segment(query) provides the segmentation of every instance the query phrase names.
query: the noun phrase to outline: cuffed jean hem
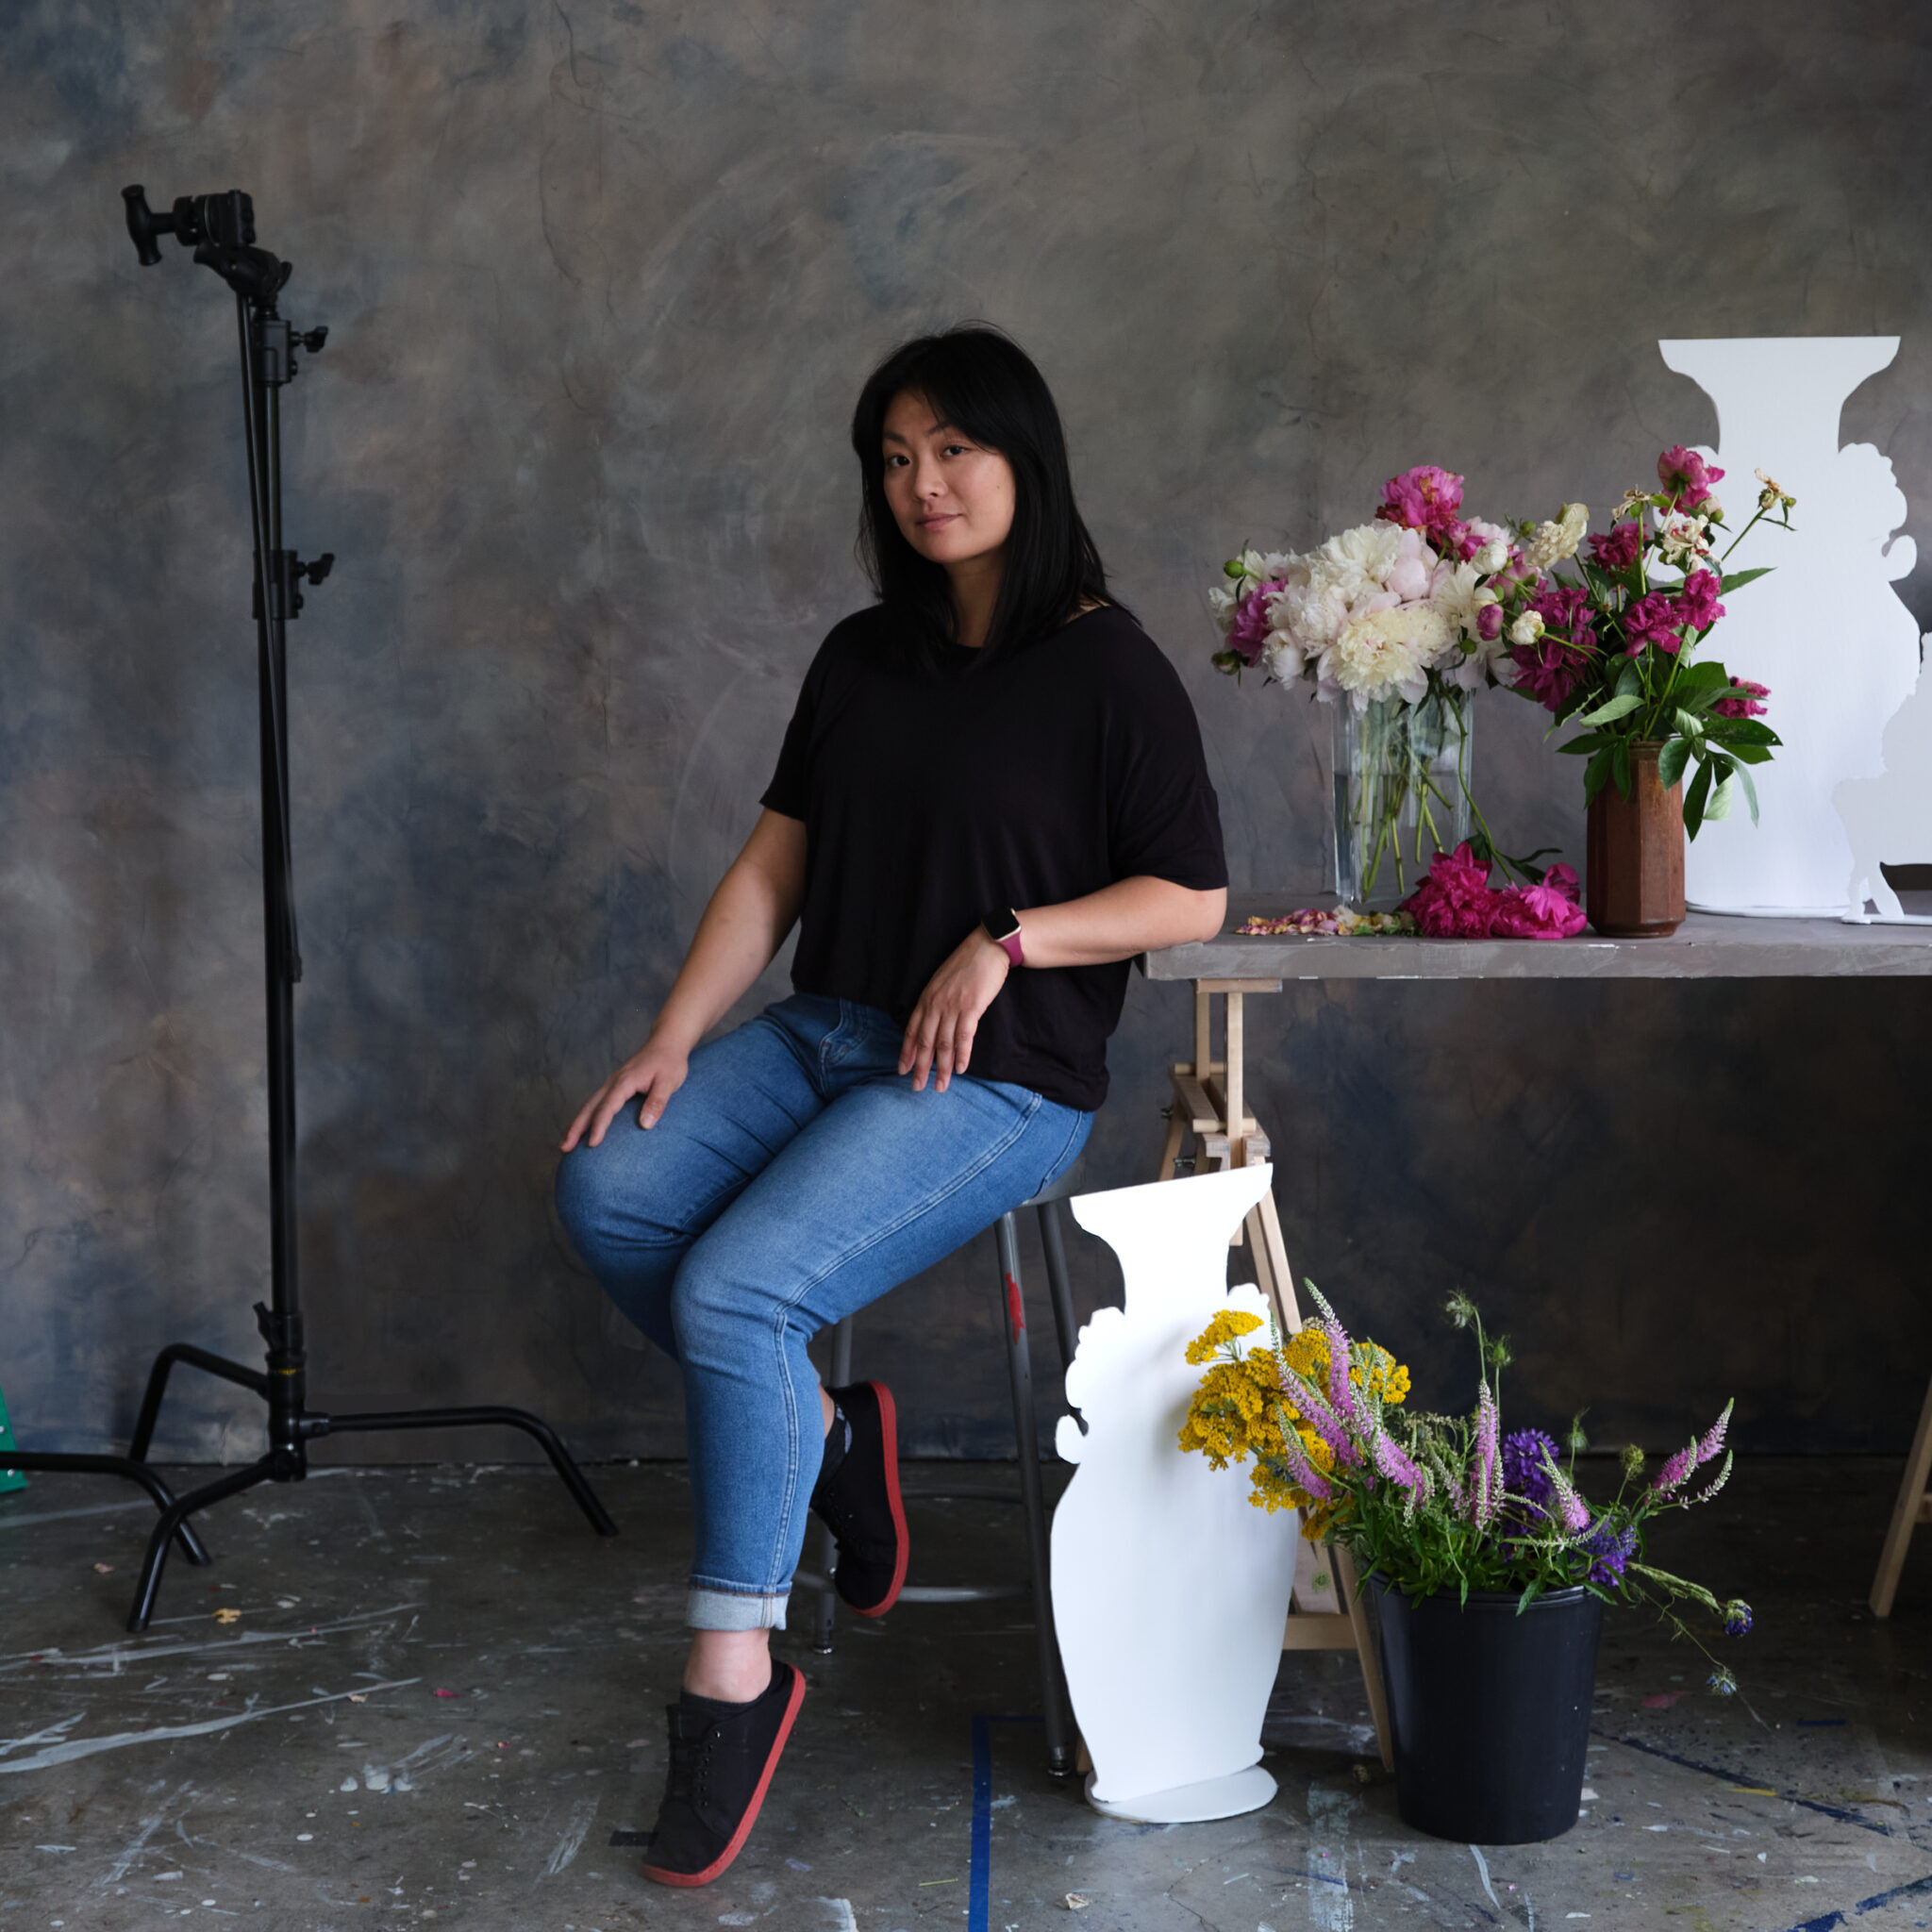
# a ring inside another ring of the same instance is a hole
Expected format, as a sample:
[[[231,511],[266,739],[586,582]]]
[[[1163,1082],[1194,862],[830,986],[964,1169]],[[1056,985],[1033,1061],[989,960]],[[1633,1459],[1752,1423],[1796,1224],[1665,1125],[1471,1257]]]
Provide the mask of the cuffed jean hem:
[[[686,1626],[695,1630],[733,1631],[785,1628],[788,1596],[747,1593],[692,1586],[687,1593]]]

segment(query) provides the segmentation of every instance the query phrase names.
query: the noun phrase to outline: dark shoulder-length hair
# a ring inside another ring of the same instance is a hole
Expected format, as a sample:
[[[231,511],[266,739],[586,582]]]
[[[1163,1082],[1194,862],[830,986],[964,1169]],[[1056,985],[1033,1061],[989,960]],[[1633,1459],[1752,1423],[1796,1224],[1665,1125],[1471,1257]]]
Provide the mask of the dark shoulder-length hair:
[[[941,420],[1008,460],[1014,475],[1016,505],[989,635],[974,668],[1027,647],[1091,604],[1111,602],[1102,560],[1075,506],[1062,426],[1051,392],[1034,363],[1011,339],[991,325],[974,323],[909,341],[891,353],[867,379],[853,415],[852,439],[864,484],[858,553],[890,618],[890,646],[910,669],[936,671],[943,644],[955,641],[957,621],[946,571],[915,551],[897,525],[884,491],[884,423],[893,399],[908,391],[924,396]]]

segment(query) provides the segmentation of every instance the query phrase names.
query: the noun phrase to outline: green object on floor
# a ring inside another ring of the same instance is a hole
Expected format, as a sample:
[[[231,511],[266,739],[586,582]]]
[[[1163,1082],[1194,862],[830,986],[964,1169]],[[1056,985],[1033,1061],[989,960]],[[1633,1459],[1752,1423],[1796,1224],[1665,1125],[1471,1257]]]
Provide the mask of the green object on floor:
[[[4,1451],[17,1447],[11,1432],[4,1397],[4,1392],[0,1392],[0,1494],[27,1487],[27,1480],[24,1473],[5,1467]]]

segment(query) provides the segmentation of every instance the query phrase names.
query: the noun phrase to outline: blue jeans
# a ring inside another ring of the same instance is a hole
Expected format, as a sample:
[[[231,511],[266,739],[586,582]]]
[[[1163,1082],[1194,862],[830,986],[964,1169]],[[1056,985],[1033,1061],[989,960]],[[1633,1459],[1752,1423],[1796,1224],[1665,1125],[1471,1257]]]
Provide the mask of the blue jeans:
[[[823,1451],[824,1424],[808,1340],[945,1257],[1064,1171],[1084,1146],[1093,1116],[1015,1084],[955,1074],[944,1093],[895,1072],[904,1031],[884,1010],[840,999],[797,993],[697,1049],[656,1127],[641,1130],[635,1099],[613,1120],[599,1148],[581,1143],[561,1161],[556,1185],[559,1213],[580,1255],[623,1313],[681,1365],[697,1541],[686,1620],[696,1629],[780,1628]]]

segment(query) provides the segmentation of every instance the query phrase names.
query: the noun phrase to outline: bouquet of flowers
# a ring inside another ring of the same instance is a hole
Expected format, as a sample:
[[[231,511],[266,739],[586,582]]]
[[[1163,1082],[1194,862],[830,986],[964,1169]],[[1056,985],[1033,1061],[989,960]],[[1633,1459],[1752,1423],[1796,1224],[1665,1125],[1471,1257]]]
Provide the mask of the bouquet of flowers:
[[[1320,1317],[1263,1350],[1241,1345],[1261,1324],[1258,1316],[1232,1310],[1219,1314],[1188,1348],[1187,1360],[1207,1368],[1178,1438],[1181,1450],[1204,1453],[1217,1470],[1252,1457],[1251,1501],[1270,1511],[1288,1506],[1302,1510],[1304,1538],[1344,1543],[1366,1572],[1415,1601],[1441,1592],[1518,1591],[1523,1607],[1542,1593],[1579,1586],[1607,1602],[1648,1603],[1709,1657],[1681,1607],[1701,1607],[1735,1637],[1752,1628],[1752,1609],[1645,1562],[1645,1526],[1657,1515],[1707,1502],[1724,1486],[1732,1465],[1725,1440],[1732,1407],[1648,1477],[1642,1450],[1626,1448],[1614,1498],[1594,1506],[1578,1490],[1574,1456],[1587,1445],[1575,1423],[1564,1451],[1541,1430],[1502,1431],[1500,1374],[1510,1358],[1506,1339],[1485,1337],[1475,1305],[1459,1292],[1446,1306],[1453,1324],[1474,1331],[1480,1361],[1476,1409],[1463,1419],[1406,1413],[1410,1373],[1375,1341],[1353,1340],[1311,1282],[1307,1285]],[[1711,1657],[1710,1688],[1724,1693],[1737,1688],[1728,1669]]]
[[[1588,559],[1571,543],[1568,557],[1574,577],[1560,576],[1530,540],[1519,562],[1495,578],[1514,674],[1497,678],[1583,732],[1557,749],[1584,757],[1586,803],[1611,781],[1629,798],[1633,744],[1658,741],[1658,781],[1668,792],[1693,760],[1698,769],[1682,800],[1685,830],[1693,839],[1704,820],[1726,817],[1740,789],[1755,824],[1758,803],[1747,767],[1769,760],[1779,738],[1761,723],[1767,688],[1692,656],[1726,608],[1720,599],[1767,573],[1766,567],[1724,575],[1722,562],[1757,523],[1769,517],[1788,531],[1795,499],[1761,471],[1754,515],[1719,553],[1724,515],[1711,487],[1726,474],[1679,443],[1659,454],[1657,491],[1628,491],[1613,512],[1609,531],[1590,537]],[[1564,518],[1588,526],[1583,506],[1565,506]]]
[[[1399,892],[1432,850],[1448,850],[1474,834],[1475,848],[1535,881],[1534,860],[1508,860],[1495,848],[1470,790],[1470,693],[1518,675],[1505,630],[1504,595],[1524,555],[1506,526],[1462,516],[1462,476],[1424,464],[1388,480],[1373,521],[1342,531],[1308,553],[1244,551],[1224,566],[1224,583],[1209,593],[1209,605],[1226,642],[1212,661],[1229,675],[1259,667],[1270,681],[1307,683],[1319,701],[1342,704],[1336,733],[1337,891],[1345,905],[1366,900],[1391,858]]]

